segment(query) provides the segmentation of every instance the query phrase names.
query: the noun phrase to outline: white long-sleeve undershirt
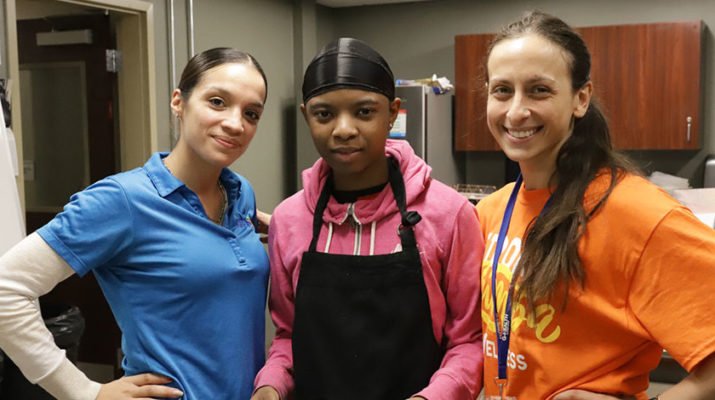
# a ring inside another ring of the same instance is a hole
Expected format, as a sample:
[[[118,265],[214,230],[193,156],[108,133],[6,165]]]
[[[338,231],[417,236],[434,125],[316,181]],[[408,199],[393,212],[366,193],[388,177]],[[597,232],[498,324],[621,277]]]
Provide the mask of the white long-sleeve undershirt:
[[[75,273],[72,269],[38,234],[33,233],[0,257],[0,347],[19,368],[30,382],[37,383],[53,396],[61,400],[95,400],[101,385],[91,380],[65,357],[65,352],[56,345],[52,335],[45,325],[40,312],[37,299],[51,290],[59,283]]]

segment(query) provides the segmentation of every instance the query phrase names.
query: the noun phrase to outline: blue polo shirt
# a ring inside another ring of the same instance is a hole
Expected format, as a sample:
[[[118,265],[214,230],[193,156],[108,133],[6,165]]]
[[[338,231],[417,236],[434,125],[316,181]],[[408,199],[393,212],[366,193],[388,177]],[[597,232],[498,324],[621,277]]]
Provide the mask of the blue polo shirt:
[[[247,179],[225,168],[220,177],[229,199],[222,227],[208,219],[197,195],[171,174],[160,160],[167,155],[156,153],[142,167],[106,178],[73,195],[63,211],[37,233],[81,276],[93,271],[122,332],[123,367],[127,375],[149,372],[159,373],[174,380],[173,385],[185,393],[184,400],[229,399],[249,399],[254,377],[264,362],[264,328],[265,304],[269,266],[267,255],[251,223],[255,218],[255,195]]]

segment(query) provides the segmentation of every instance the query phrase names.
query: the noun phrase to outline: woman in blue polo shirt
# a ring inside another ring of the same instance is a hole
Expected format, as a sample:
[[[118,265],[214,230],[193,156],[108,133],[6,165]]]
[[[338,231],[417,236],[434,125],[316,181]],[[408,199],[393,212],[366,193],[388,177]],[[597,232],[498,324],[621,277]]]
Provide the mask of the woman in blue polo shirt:
[[[255,195],[247,180],[227,168],[243,154],[255,134],[268,92],[265,75],[254,57],[235,49],[215,48],[191,58],[171,99],[171,108],[179,121],[180,139],[171,154],[155,153],[143,167],[105,178],[73,196],[61,214],[0,258],[0,345],[31,382],[37,383],[58,399],[182,398],[187,399],[249,399],[255,374],[264,362],[264,312],[268,271],[268,259],[255,231],[256,219]],[[64,356],[45,327],[35,300],[72,274],[84,275],[93,271],[122,330],[125,377],[104,385],[91,381]]]

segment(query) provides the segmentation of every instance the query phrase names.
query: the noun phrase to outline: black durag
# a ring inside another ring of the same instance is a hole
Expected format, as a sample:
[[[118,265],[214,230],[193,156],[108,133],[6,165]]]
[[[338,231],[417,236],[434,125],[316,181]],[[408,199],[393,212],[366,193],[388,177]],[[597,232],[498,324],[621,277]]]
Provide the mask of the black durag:
[[[332,90],[345,88],[366,90],[383,94],[391,101],[395,98],[395,84],[393,74],[388,64],[380,54],[364,42],[354,38],[341,38],[326,45],[313,59],[307,68],[304,77],[302,89],[304,104],[312,97]]]

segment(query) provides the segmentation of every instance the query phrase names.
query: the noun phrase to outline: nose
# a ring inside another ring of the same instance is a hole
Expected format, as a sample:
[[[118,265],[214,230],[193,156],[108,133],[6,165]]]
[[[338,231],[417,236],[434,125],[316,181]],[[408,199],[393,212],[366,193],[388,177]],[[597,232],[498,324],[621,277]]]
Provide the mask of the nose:
[[[528,106],[528,102],[526,102],[523,96],[519,94],[515,94],[510,103],[507,113],[506,117],[510,122],[514,122],[523,120],[529,117],[530,114],[530,110]]]
[[[340,114],[336,119],[336,122],[332,132],[332,135],[338,139],[343,140],[347,140],[357,135],[358,130],[351,115]]]
[[[232,134],[241,134],[244,130],[244,122],[242,112],[243,111],[239,109],[235,109],[230,111],[222,121],[222,127],[228,132]]]

